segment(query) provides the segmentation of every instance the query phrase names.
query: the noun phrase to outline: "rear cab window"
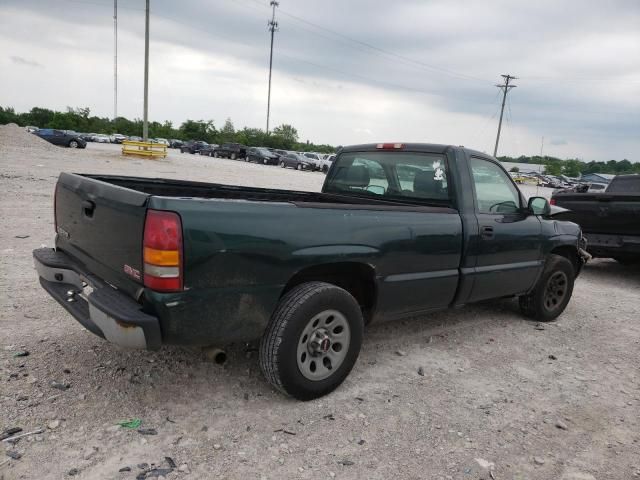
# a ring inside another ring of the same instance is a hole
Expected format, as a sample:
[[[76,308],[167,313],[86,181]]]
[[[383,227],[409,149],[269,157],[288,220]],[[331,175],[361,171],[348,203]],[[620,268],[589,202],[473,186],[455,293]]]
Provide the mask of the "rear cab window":
[[[445,155],[433,153],[398,151],[367,151],[363,152],[345,152],[337,157],[324,189],[328,193],[348,194],[362,196],[370,196],[383,200],[400,201],[409,203],[447,205],[451,204],[448,180],[448,168]]]
[[[607,190],[607,193],[619,193],[640,194],[640,175],[633,175],[629,176],[619,176],[614,178]]]

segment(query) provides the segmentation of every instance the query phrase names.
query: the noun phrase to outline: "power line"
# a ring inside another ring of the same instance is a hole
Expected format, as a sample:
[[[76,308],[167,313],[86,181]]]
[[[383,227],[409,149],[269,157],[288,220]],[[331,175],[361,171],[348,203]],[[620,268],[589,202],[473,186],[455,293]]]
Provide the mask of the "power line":
[[[272,67],[273,61],[273,53],[274,35],[278,28],[278,24],[275,20],[275,11],[279,4],[276,0],[271,0],[270,4],[272,8],[272,17],[268,24],[268,28],[271,33],[269,65],[268,93],[267,111],[266,124],[266,134],[269,135],[270,100],[271,92]]]
[[[503,74],[504,84],[497,84],[496,87],[503,91],[503,96],[499,123],[495,146],[493,156],[496,157],[498,148],[501,130],[504,110],[506,99],[507,94],[511,89],[517,87],[509,82],[518,78],[508,74],[506,75]]]
[[[329,33],[342,39],[364,48],[371,53],[375,53],[401,60],[407,63],[440,73],[466,80],[470,80],[479,81],[485,83],[492,83],[488,80],[433,65],[387,50],[370,43],[355,38],[315,23],[281,9],[280,13],[298,22],[312,27],[319,30]],[[258,0],[249,0],[263,7],[267,6]],[[307,29],[309,32],[328,38],[311,29]]]

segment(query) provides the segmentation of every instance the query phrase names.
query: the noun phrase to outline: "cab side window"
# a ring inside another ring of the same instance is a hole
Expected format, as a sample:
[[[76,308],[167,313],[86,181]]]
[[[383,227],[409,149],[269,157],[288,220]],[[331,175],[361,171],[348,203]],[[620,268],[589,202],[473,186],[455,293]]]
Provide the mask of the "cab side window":
[[[473,180],[475,187],[475,192],[478,209],[480,213],[495,214],[516,213],[520,207],[520,197],[516,188],[509,177],[501,168],[490,161],[474,157],[472,157],[470,162]]]

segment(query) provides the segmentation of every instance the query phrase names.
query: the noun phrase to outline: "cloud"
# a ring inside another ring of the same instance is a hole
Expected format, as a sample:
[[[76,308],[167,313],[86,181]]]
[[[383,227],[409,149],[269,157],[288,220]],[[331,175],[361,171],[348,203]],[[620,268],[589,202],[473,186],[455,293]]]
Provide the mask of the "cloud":
[[[30,60],[20,56],[10,56],[11,61],[15,64],[26,66],[35,67],[42,67],[42,65],[36,61]]]
[[[640,62],[640,3],[636,0],[587,1],[581,0],[522,2],[487,0],[483,2],[350,0],[325,0],[321,2],[283,2],[276,12],[280,30],[275,34],[271,113],[271,124],[293,123],[304,137],[319,143],[344,144],[392,139],[461,144],[493,152],[501,98],[495,84],[505,72],[520,77],[507,99],[499,155],[538,154],[542,137],[553,139],[544,145],[546,155],[601,159],[618,158],[640,159]],[[271,13],[268,0],[221,0],[217,2],[153,0],[151,18],[150,116],[158,120],[171,120],[176,126],[188,118],[213,119],[219,126],[229,116],[237,126],[264,126],[265,120],[270,37],[265,24]],[[112,12],[108,2],[75,2],[61,17],[58,2],[27,0],[0,3],[0,51],[20,52],[21,57],[0,57],[0,91],[11,91],[15,109],[26,110],[36,105],[62,109],[67,105],[89,106],[98,115],[111,116],[113,87]],[[119,112],[132,118],[141,116],[144,15],[141,8],[119,1]],[[55,55],[56,63],[47,63],[47,83],[11,65],[29,65],[30,59],[48,59]]]

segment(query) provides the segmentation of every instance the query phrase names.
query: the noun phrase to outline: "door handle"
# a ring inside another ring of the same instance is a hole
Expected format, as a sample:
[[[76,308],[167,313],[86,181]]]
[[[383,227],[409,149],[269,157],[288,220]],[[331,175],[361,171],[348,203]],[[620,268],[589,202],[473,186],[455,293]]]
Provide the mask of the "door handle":
[[[83,212],[86,217],[91,218],[93,217],[94,210],[96,205],[95,204],[95,203],[89,200],[86,200],[82,202],[82,204]]]
[[[494,230],[493,226],[482,226],[481,229],[481,237],[488,240],[494,238]]]

